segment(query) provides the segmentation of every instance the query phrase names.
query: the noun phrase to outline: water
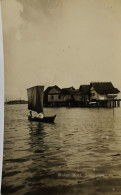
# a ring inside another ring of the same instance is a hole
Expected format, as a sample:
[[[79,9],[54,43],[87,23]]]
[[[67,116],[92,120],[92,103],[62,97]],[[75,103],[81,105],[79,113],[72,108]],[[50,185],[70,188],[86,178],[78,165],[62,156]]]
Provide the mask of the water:
[[[2,190],[2,194],[22,195],[27,194],[80,194],[121,194],[121,125],[121,108],[110,109],[98,108],[45,108],[45,114],[50,115],[56,114],[55,124],[47,124],[35,122],[31,122],[27,120],[27,113],[28,115],[27,105],[5,105],[5,119],[4,152],[3,171]]]

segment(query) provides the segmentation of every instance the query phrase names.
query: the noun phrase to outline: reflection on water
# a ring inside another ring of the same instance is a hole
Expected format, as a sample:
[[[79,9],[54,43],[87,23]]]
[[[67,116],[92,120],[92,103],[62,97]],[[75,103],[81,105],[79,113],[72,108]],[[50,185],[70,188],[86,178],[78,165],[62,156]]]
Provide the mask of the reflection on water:
[[[2,194],[26,194],[35,193],[35,190],[54,188],[55,194],[63,194],[65,189],[71,186],[71,190],[73,190],[75,185],[78,190],[79,185],[86,184],[91,181],[97,181],[94,179],[108,179],[121,178],[121,118],[120,120],[121,112],[120,108],[115,109],[114,114],[112,109],[101,109],[75,108],[71,109],[65,108],[51,109],[53,108],[46,108],[45,111],[48,115],[58,114],[54,124],[47,124],[35,122],[31,122],[27,120],[27,110],[26,105],[7,105],[5,108],[5,130],[4,153],[3,178],[2,185]],[[57,190],[61,190],[61,193]]]

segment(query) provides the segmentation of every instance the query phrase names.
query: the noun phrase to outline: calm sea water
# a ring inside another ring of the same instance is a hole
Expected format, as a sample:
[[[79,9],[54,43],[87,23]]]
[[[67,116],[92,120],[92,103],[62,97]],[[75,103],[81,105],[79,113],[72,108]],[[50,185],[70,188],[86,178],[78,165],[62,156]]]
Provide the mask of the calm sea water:
[[[27,105],[5,105],[5,124],[4,147],[3,174],[2,185],[2,194],[11,194],[15,195],[32,194],[73,194],[75,191],[75,194],[105,194],[104,191],[108,194],[121,194],[121,178],[121,108],[110,109],[96,108],[45,108],[45,115],[52,115],[56,114],[55,124],[47,124],[35,122],[31,122],[27,120],[27,113],[28,115]]]

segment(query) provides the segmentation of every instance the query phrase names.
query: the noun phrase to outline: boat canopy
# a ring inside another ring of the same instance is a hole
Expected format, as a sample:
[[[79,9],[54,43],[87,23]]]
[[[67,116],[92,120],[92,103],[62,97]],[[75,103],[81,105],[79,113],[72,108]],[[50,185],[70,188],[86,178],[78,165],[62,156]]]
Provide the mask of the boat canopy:
[[[35,86],[27,89],[28,101],[28,108],[29,110],[36,111],[38,113],[44,112],[43,111],[43,104],[44,90],[44,86]]]

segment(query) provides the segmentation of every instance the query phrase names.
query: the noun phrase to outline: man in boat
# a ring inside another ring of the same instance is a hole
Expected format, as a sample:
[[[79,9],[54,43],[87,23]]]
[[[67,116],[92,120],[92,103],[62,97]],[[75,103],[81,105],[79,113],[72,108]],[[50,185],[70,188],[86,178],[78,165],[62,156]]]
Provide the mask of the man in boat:
[[[32,118],[32,111],[30,111],[28,115],[29,118]]]
[[[44,115],[42,112],[40,113],[38,113],[36,117],[37,118],[43,119]]]

